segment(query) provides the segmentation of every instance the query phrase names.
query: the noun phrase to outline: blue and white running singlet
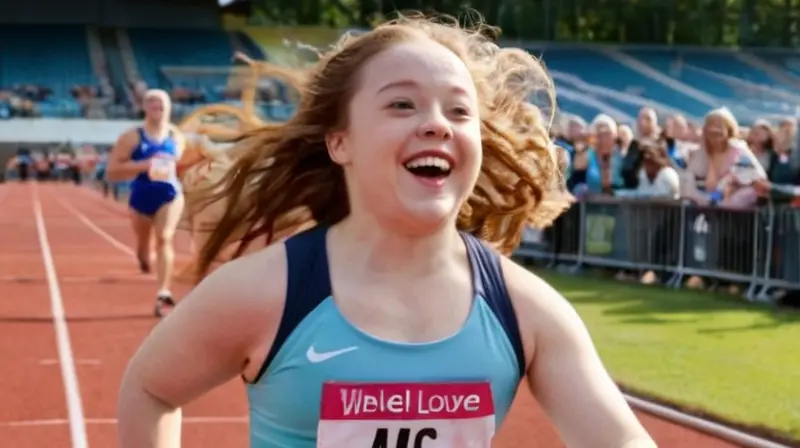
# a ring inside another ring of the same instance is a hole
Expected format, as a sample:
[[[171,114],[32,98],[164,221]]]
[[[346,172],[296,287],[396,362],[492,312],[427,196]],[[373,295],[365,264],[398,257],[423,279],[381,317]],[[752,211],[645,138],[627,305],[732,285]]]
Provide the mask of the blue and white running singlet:
[[[469,316],[459,332],[445,339],[428,343],[399,343],[376,338],[351,325],[339,311],[332,297],[326,246],[327,227],[317,227],[287,240],[288,284],[285,308],[274,343],[255,381],[247,386],[250,412],[251,446],[255,448],[306,448],[319,447],[342,448],[390,448],[489,447],[496,428],[506,416],[524,372],[524,356],[517,319],[503,280],[499,255],[470,234],[462,234],[472,266],[475,297]]]
[[[130,208],[142,215],[152,217],[163,206],[175,199],[181,192],[181,185],[177,177],[176,167],[179,155],[176,142],[172,131],[163,141],[158,142],[148,137],[143,128],[138,128],[140,141],[130,156],[133,161],[139,161],[153,159],[166,174],[164,179],[151,179],[150,173],[139,173],[131,184],[129,203]]]

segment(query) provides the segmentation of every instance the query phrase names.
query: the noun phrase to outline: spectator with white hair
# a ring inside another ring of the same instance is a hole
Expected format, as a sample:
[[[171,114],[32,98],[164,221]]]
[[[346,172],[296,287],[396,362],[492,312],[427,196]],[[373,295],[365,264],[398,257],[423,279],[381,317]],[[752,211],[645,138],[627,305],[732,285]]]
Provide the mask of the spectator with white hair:
[[[611,195],[615,189],[621,188],[623,184],[621,173],[622,159],[617,143],[618,129],[617,123],[608,115],[600,114],[592,122],[590,130],[593,143],[588,153],[585,187],[588,192],[594,194],[604,194]]]

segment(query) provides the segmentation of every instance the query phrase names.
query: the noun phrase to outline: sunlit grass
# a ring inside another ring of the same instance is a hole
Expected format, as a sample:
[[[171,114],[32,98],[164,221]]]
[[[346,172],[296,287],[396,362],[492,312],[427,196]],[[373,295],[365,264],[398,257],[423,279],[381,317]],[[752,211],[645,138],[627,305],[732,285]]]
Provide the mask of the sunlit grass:
[[[618,382],[634,390],[664,398],[679,405],[698,409],[731,421],[769,427],[800,440],[800,313],[747,303],[737,297],[655,287],[538,271],[574,305],[588,327],[605,365]]]

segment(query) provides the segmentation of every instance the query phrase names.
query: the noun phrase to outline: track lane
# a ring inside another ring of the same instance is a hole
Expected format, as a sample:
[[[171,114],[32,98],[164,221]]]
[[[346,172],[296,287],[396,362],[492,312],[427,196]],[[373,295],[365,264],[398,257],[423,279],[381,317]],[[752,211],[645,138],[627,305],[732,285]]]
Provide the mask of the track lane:
[[[33,209],[33,192],[30,185],[7,184],[0,186],[0,266],[0,357],[0,398],[0,444],[11,447],[15,446],[70,447],[69,426],[62,423],[69,421],[50,304],[50,298]]]
[[[499,432],[494,445],[498,448],[527,448],[532,446],[551,447],[563,447],[554,428],[530,394],[527,386],[523,385],[507,420]],[[109,204],[99,195],[94,195],[91,191],[75,194],[61,195],[67,207],[72,207],[72,211],[91,219],[98,228],[124,245],[132,246],[133,238],[127,227],[126,219],[122,210],[116,208],[116,204]],[[660,446],[667,447],[729,448],[737,446],[702,433],[655,417],[643,412],[636,412],[639,418]],[[187,408],[184,416],[217,416],[219,412],[205,413],[218,409],[218,403],[230,401],[231,409],[239,409],[238,399],[244,403],[244,395],[239,384],[226,385],[223,390],[230,386],[230,396],[226,393],[221,398],[216,396],[218,391]],[[206,426],[202,424],[188,425],[186,430]],[[118,247],[114,249],[112,244],[106,241],[109,249],[122,252]],[[184,254],[188,251],[188,242],[183,242]],[[240,416],[246,415],[246,409]],[[537,441],[532,445],[531,440]]]
[[[111,212],[90,196],[83,195],[76,189],[64,186],[43,186],[42,191],[42,205],[48,230],[52,235],[53,256],[61,281],[65,306],[71,318],[69,326],[76,358],[84,361],[78,365],[78,375],[83,391],[90,443],[94,447],[114,446],[116,442],[116,397],[122,375],[129,359],[158,320],[151,316],[155,297],[155,278],[138,273],[132,247],[133,239],[124,215]],[[183,430],[185,446],[209,446],[244,447],[248,445],[246,425],[247,410],[242,383],[234,381],[184,408],[184,415],[188,421]],[[187,290],[186,285],[177,285],[174,292],[178,300]],[[94,254],[104,254],[108,257],[102,266],[98,265]],[[87,256],[90,261],[82,262],[81,256]],[[81,220],[80,216],[89,221],[94,227]]]

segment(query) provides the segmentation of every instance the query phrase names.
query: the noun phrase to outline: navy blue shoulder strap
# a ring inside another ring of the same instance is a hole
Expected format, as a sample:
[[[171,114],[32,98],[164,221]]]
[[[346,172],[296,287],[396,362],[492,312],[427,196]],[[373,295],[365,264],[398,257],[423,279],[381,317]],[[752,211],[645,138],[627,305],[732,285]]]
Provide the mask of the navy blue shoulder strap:
[[[326,247],[326,237],[328,228],[324,226],[318,226],[289,238],[285,242],[287,261],[287,288],[283,314],[274,340],[265,360],[253,382],[259,381],[287,339],[303,320],[332,293]]]
[[[494,250],[489,247],[482,241],[470,234],[462,233],[467,249],[472,270],[475,293],[481,296],[493,312],[504,330],[513,348],[517,359],[520,377],[525,376],[525,360],[523,346],[517,316],[507,289],[502,271],[500,255]]]

